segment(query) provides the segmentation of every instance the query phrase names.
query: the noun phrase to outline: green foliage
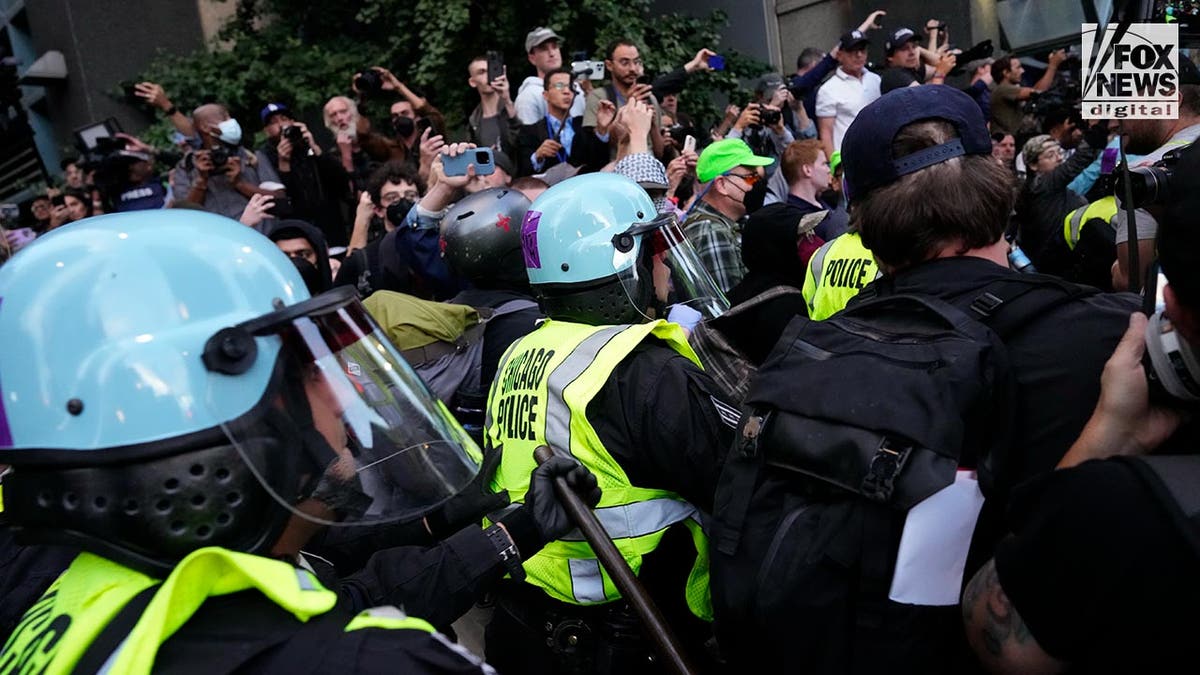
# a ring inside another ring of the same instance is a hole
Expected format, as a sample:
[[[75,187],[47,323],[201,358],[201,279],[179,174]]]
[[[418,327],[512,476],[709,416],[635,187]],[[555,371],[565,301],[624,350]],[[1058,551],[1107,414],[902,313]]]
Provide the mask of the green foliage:
[[[514,97],[522,79],[534,73],[523,50],[525,34],[536,25],[549,25],[564,37],[563,60],[569,62],[574,51],[586,51],[589,58],[601,58],[605,44],[617,38],[630,38],[641,46],[648,73],[663,74],[689,61],[700,48],[717,46],[727,18],[720,10],[700,18],[677,15],[653,16],[650,0],[578,0],[568,3],[545,0],[347,0],[335,3],[315,3],[310,0],[238,0],[237,11],[209,50],[187,56],[160,56],[144,74],[146,79],[161,83],[182,111],[208,101],[224,102],[243,123],[257,125],[257,111],[267,102],[282,99],[300,111],[315,113],[332,94],[349,94],[352,74],[374,64],[386,67],[442,110],[452,127],[465,118],[478,100],[466,83],[467,59],[493,49],[504,54]],[[768,65],[726,49],[727,70],[691,76],[680,106],[699,120],[715,121],[719,114],[713,95],[719,92],[739,102],[737,77],[753,77],[767,71]],[[366,111],[377,119],[385,115],[384,102],[372,102]],[[160,123],[150,134],[151,140],[164,141],[170,130]]]

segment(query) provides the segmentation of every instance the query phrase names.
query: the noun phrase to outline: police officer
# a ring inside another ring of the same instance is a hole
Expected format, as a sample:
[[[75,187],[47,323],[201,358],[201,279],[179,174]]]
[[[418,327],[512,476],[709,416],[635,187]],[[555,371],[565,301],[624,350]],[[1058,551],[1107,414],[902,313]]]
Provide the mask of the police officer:
[[[809,261],[802,290],[811,318],[822,321],[839,311],[867,285],[880,275],[873,255],[863,244],[858,232],[853,230],[844,233],[825,243],[813,255]]]
[[[707,635],[710,612],[703,517],[709,511],[722,458],[730,443],[738,412],[712,395],[718,389],[703,372],[681,326],[662,320],[672,305],[686,305],[711,318],[725,303],[671,215],[658,215],[650,198],[635,182],[613,174],[589,174],[564,181],[538,197],[522,223],[524,261],[533,290],[550,320],[507,350],[489,395],[486,438],[502,455],[493,486],[516,502],[528,499],[526,478],[533,464],[532,451],[542,443],[577,459],[595,473],[605,494],[595,512],[697,662]],[[653,669],[650,647],[631,612],[587,543],[577,533],[552,543],[524,565],[525,578],[502,584],[487,638],[488,660],[503,672],[538,673],[565,672],[634,673]]]
[[[559,457],[535,470],[526,504],[486,530],[467,528],[433,554],[393,568],[389,585],[358,585],[366,597],[328,590],[298,554],[312,534],[326,525],[380,527],[419,519],[470,483],[478,471],[478,451],[388,343],[350,290],[310,298],[293,265],[269,240],[230,220],[196,211],[162,216],[139,212],[97,218],[46,238],[0,268],[0,331],[11,339],[0,362],[5,404],[0,414],[0,462],[13,468],[4,478],[5,518],[32,543],[77,545],[84,550],[24,617],[0,654],[0,672],[170,672],[203,666],[207,672],[478,672],[487,668],[462,656],[426,622],[393,607],[350,611],[382,590],[407,583],[440,586],[444,604],[455,604],[489,573],[494,579],[571,526],[553,496],[552,481],[558,475],[595,500],[594,479],[578,464]],[[474,552],[475,556],[449,569],[445,560]],[[127,261],[142,261],[133,274]]]

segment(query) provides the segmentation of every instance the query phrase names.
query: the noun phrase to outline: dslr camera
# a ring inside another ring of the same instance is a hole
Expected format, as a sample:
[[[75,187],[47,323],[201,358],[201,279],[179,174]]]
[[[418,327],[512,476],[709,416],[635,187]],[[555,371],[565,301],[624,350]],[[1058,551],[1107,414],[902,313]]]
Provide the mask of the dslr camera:
[[[764,126],[773,126],[779,123],[782,118],[782,113],[778,110],[772,110],[764,107],[760,107],[760,119]]]
[[[1151,267],[1148,282],[1144,286],[1143,311],[1149,318],[1144,339],[1146,347],[1143,364],[1152,400],[1176,406],[1200,407],[1200,350],[1179,334],[1171,320],[1165,313],[1164,287],[1168,282],[1157,261]],[[1132,189],[1132,204],[1139,208],[1176,205],[1184,196],[1195,192],[1195,169],[1200,144],[1194,144],[1172,150],[1151,166],[1118,171],[1115,183],[1115,195],[1124,199],[1126,184]],[[1179,207],[1166,211],[1154,210],[1160,219],[1171,218],[1172,222],[1160,221],[1160,228],[1183,228],[1192,226],[1191,222],[1177,222],[1183,214],[1178,213]]]
[[[1176,198],[1177,183],[1176,168],[1183,153],[1192,146],[1188,146],[1173,149],[1163,155],[1161,159],[1150,166],[1131,168],[1127,173],[1119,168],[1115,173],[1115,195],[1121,199],[1125,198],[1127,181],[1131,189],[1133,205],[1137,208],[1168,204]]]
[[[383,78],[381,74],[372,68],[367,68],[357,74],[354,80],[355,86],[360,93],[364,95],[377,95],[381,92],[383,87]]]
[[[307,155],[309,148],[308,143],[300,126],[296,125],[289,125],[282,130],[281,135],[290,142],[292,149],[292,157],[303,157]]]

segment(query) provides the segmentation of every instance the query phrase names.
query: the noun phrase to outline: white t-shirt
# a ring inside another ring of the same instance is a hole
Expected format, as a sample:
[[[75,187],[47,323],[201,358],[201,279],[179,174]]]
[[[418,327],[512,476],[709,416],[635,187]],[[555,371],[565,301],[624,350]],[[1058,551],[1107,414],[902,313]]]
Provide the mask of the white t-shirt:
[[[542,77],[528,76],[522,83],[519,88],[517,97],[514,101],[517,117],[522,124],[534,124],[544,119],[547,113],[547,106],[543,95],[544,91],[544,81]],[[569,112],[570,117],[582,116],[585,108],[585,96],[577,82],[573,82],[572,86],[576,94]]]
[[[832,76],[818,90],[815,109],[817,118],[834,118],[833,145],[835,151],[839,151],[845,133],[861,109],[880,97],[881,78],[874,73],[864,69],[861,78],[850,76],[840,66]]]

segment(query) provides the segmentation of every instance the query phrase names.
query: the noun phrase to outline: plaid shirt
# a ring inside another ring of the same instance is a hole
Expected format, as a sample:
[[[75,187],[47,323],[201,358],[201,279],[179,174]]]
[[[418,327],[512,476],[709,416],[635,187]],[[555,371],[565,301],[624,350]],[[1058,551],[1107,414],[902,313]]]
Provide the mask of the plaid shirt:
[[[737,224],[713,208],[705,202],[701,201],[683,223],[683,233],[696,251],[702,263],[711,275],[719,288],[726,294],[742,280],[747,270],[742,263],[740,241],[740,229]]]

